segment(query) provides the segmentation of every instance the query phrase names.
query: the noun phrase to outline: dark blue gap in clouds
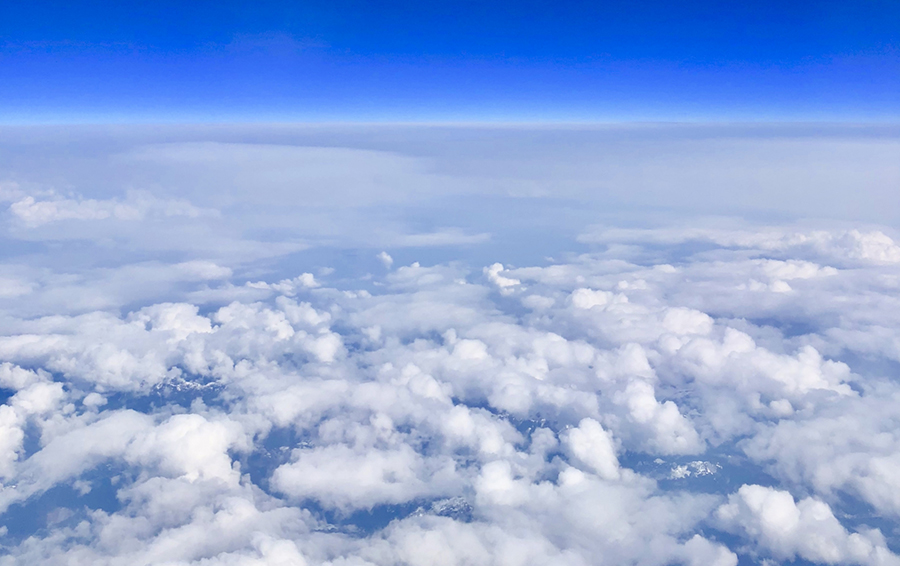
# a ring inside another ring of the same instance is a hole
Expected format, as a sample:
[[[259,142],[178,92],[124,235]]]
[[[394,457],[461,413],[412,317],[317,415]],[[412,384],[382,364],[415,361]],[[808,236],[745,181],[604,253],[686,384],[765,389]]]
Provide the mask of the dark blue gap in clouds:
[[[196,381],[190,380],[191,375],[186,374],[182,378],[165,381],[152,387],[146,392],[116,392],[104,393],[108,403],[98,408],[102,411],[117,410],[131,410],[146,414],[152,414],[164,409],[179,412],[189,411],[193,402],[200,401],[208,407],[227,409],[222,398],[223,387],[213,379],[195,375]]]
[[[38,452],[42,448],[41,441],[41,430],[33,419],[30,419],[24,424],[23,429],[24,435],[22,449],[22,454],[24,458],[27,458]]]
[[[0,538],[0,546],[12,546],[31,536],[44,536],[61,527],[71,527],[85,519],[90,510],[101,510],[111,514],[122,509],[122,505],[116,496],[119,486],[123,481],[124,468],[114,464],[103,464],[83,474],[77,479],[90,483],[90,492],[83,494],[73,487],[72,482],[57,485],[44,492],[25,501],[13,504],[0,517],[0,524],[8,529],[6,536]]]
[[[735,492],[743,484],[755,484],[770,487],[778,487],[778,482],[760,466],[750,461],[736,446],[737,442],[730,442],[719,446],[710,448],[701,454],[685,456],[664,456],[632,451],[625,451],[619,454],[620,465],[657,481],[661,491],[684,491],[725,495]],[[672,478],[672,471],[677,466],[686,466],[690,475],[680,478]],[[709,463],[711,473],[705,473],[692,466],[693,462]]]
[[[400,504],[384,504],[376,505],[369,509],[362,509],[349,512],[341,512],[337,510],[324,507],[313,499],[302,501],[298,506],[308,510],[327,523],[326,529],[344,532],[348,534],[359,536],[367,536],[384,528],[392,521],[406,518],[428,503],[426,500],[418,500]]]
[[[249,453],[232,454],[232,459],[240,462],[242,474],[248,474],[253,483],[271,495],[280,496],[272,490],[269,482],[276,468],[291,461],[293,449],[310,446],[313,438],[311,429],[299,431],[293,426],[272,428],[263,438],[255,438],[253,451]]]
[[[837,492],[832,499],[828,501],[834,514],[845,528],[852,531],[862,528],[878,528],[884,536],[887,546],[894,553],[900,552],[900,521],[887,518],[884,513],[877,510],[869,504],[845,492]]]

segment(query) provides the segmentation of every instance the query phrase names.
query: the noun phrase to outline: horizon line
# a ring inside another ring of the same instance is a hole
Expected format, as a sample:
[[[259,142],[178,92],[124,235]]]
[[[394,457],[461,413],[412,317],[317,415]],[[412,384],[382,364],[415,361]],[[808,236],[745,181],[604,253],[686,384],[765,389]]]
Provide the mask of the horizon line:
[[[147,127],[174,126],[189,127],[237,127],[246,126],[269,127],[425,127],[509,129],[522,128],[584,128],[623,127],[708,126],[807,126],[880,127],[885,128],[900,127],[900,117],[889,120],[783,119],[688,119],[668,120],[642,119],[626,120],[389,120],[184,120],[93,120],[4,121],[0,118],[0,128],[13,129],[40,127]]]

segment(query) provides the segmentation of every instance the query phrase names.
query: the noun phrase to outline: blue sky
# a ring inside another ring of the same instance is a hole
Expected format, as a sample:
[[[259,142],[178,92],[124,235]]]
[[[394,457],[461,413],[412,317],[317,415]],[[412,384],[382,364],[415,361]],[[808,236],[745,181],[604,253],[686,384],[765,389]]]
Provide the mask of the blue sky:
[[[6,123],[144,121],[462,121],[772,120],[880,121],[896,119],[900,112],[900,5],[889,1],[839,2],[426,2],[256,2],[128,3],[7,1],[0,8],[0,119]]]

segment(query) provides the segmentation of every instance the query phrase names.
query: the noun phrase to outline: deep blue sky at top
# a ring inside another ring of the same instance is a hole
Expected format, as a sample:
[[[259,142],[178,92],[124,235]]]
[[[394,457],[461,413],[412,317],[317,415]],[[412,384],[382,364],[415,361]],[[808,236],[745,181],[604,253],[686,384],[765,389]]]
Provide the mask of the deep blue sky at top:
[[[812,1],[534,1],[257,1],[124,2],[94,1],[0,0],[0,122],[92,121],[299,121],[457,121],[702,120],[897,120],[900,116],[900,0]]]

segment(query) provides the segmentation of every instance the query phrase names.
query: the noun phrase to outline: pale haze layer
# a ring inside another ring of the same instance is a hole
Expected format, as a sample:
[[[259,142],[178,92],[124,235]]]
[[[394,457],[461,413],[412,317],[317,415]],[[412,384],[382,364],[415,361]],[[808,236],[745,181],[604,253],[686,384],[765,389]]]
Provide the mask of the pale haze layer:
[[[0,131],[0,329],[0,564],[88,564],[573,565],[900,564],[900,196],[900,129],[892,125],[632,125],[587,127],[249,126],[6,127]]]

